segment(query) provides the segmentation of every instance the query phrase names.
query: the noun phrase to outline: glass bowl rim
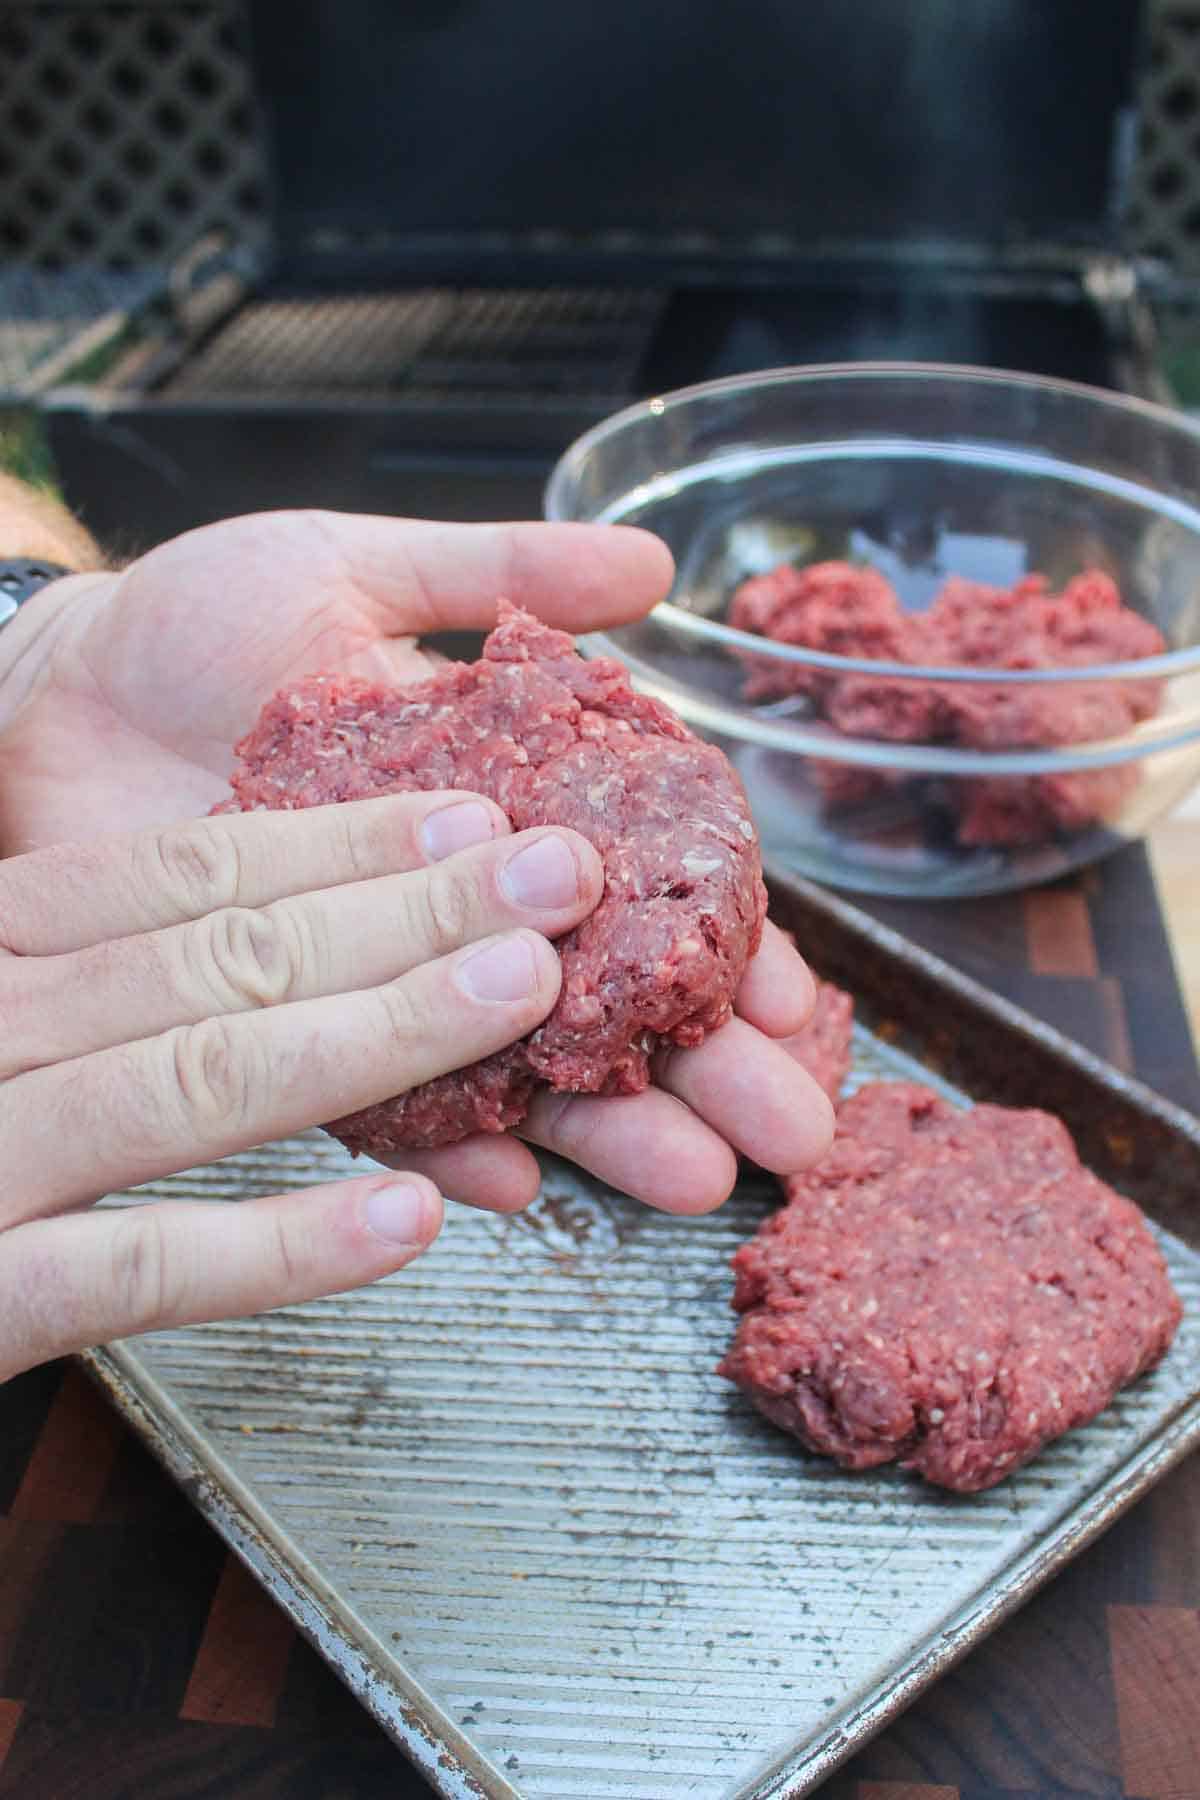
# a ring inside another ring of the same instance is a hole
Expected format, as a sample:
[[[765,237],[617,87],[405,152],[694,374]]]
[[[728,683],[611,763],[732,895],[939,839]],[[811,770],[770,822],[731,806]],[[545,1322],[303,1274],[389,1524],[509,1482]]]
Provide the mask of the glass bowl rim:
[[[782,366],[682,387],[633,403],[597,423],[570,443],[553,468],[544,489],[544,515],[554,522],[576,518],[564,502],[565,491],[595,449],[641,423],[696,404],[753,392],[756,388],[798,388],[836,380],[865,384],[896,378],[922,385],[953,381],[964,385],[1057,394],[1114,414],[1138,418],[1144,424],[1190,443],[1200,452],[1200,424],[1156,403],[1066,380],[974,366],[930,362],[876,361]],[[1011,687],[1154,679],[1188,672],[1200,665],[1200,644],[1142,659],[1068,669],[1020,670],[902,663],[847,657],[780,643],[722,624],[665,600],[655,606],[650,616],[659,619],[667,630],[784,663],[821,669],[842,675],[861,674],[878,679],[915,680]],[[909,442],[936,444],[932,439],[907,439],[895,431],[879,445]],[[1086,469],[1087,463],[1054,458],[1056,467]],[[960,456],[968,446],[954,443],[946,449]],[[613,642],[610,654],[621,656],[620,647]],[[1194,526],[1200,536],[1200,509]],[[852,441],[832,439],[829,446]]]
[[[835,728],[815,719],[785,717],[725,701],[695,685],[673,679],[634,655],[609,633],[591,631],[578,639],[581,654],[617,660],[626,670],[635,689],[656,698],[701,731],[767,749],[808,756],[825,761],[907,773],[951,777],[1037,776],[1097,771],[1187,747],[1200,737],[1200,709],[1157,715],[1134,724],[1121,736],[1058,746],[1036,745],[992,749],[937,742],[910,742],[837,734]]]

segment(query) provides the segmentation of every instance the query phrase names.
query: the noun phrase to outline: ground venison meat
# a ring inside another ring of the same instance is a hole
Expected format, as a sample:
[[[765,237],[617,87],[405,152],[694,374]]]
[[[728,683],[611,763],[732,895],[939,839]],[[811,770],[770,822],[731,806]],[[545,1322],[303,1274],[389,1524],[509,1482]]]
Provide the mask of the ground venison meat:
[[[561,997],[545,1023],[519,1045],[330,1126],[350,1148],[375,1154],[452,1143],[478,1131],[500,1131],[521,1122],[540,1084],[562,1091],[634,1093],[648,1085],[650,1058],[660,1041],[691,1047],[727,1021],[746,961],[759,944],[766,903],[757,838],[742,788],[722,753],[697,739],[665,706],[635,693],[619,663],[579,658],[569,637],[502,603],[499,623],[476,664],[450,664],[421,685],[394,689],[340,676],[311,677],[276,695],[238,748],[231,809],[295,808],[417,789],[470,789],[495,799],[517,829],[553,825],[576,828],[599,849],[605,868],[605,895],[589,919],[558,942],[563,974]]]
[[[885,661],[908,661],[908,621],[890,584],[872,569],[827,561],[800,570],[788,564],[742,583],[733,598],[728,622],[736,629],[834,655]],[[795,692],[824,695],[837,687],[839,678],[823,671],[752,654],[743,657],[747,671],[746,698],[771,698]]]
[[[964,846],[1025,846],[1047,841],[1060,831],[1080,831],[1100,819],[1113,818],[1141,780],[1136,765],[1126,763],[1104,768],[1030,777],[985,777],[963,782],[957,824],[958,842]]]
[[[1132,661],[1159,654],[1166,646],[1155,625],[1124,605],[1116,583],[1103,570],[1090,569],[1071,579],[1057,595],[1042,575],[1029,575],[1008,590],[956,578],[948,580],[927,612],[919,616],[929,651],[922,660],[942,664],[1011,669],[1034,668],[1080,668],[1096,664]],[[1112,684],[1137,718],[1147,716],[1158,704],[1159,684],[1152,680]]]
[[[742,1315],[733,1345],[720,1368],[768,1417],[815,1450],[856,1471],[895,1461],[941,1486],[968,1492],[990,1487],[1065,1432],[1095,1417],[1122,1387],[1161,1360],[1182,1314],[1162,1257],[1138,1209],[1081,1166],[1066,1128],[1049,1114],[983,1105],[962,1113],[925,1088],[903,1082],[865,1086],[840,1109],[835,1146],[816,1169],[787,1181],[788,1201],[735,1256],[735,1307]]]
[[[1101,570],[1086,570],[1054,594],[1043,577],[1032,575],[1006,590],[951,577],[925,613],[905,614],[893,589],[876,571],[839,562],[798,569],[788,565],[744,583],[732,598],[730,623],[778,641],[865,659],[929,666],[1022,669],[1078,668],[1155,656],[1166,648],[1156,626],[1124,605],[1114,581]],[[810,670],[747,654],[745,696],[753,700],[805,693],[828,722],[845,735],[895,742],[938,742],[988,750],[1070,745],[1117,736],[1157,710],[1163,685],[1153,679],[1049,687],[955,684]],[[1062,777],[972,778],[943,783],[940,792],[957,819],[957,836],[964,845],[1016,845],[1041,842],[1061,831],[1075,831],[1114,815],[1140,777],[1131,764]],[[858,805],[887,790],[885,775],[826,763],[818,766],[815,779],[827,807]]]
[[[851,1067],[853,1004],[851,996],[831,983],[818,979],[816,1004],[809,1022],[801,1032],[784,1041],[785,1048],[819,1084],[835,1104]]]

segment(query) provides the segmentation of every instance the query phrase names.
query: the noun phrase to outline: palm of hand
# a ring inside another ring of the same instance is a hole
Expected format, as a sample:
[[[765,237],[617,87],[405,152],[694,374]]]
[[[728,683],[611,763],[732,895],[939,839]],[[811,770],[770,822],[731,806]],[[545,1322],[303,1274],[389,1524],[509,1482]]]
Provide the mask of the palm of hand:
[[[382,574],[325,514],[292,514],[249,518],[190,534],[152,552],[89,594],[56,643],[40,689],[19,724],[10,754],[18,773],[5,800],[4,838],[11,848],[29,849],[63,838],[81,839],[204,813],[223,795],[235,740],[251,725],[263,701],[285,682],[325,668],[395,680],[415,679],[429,668],[412,635],[430,622],[432,607],[416,562],[406,567],[392,527],[386,599],[381,599]]]

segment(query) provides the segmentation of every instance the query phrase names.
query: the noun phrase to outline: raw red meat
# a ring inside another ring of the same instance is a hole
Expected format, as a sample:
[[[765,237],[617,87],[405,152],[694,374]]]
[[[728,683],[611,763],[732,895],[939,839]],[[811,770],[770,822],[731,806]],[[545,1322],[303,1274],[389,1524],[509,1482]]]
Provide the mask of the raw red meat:
[[[521,1122],[539,1084],[563,1091],[630,1093],[645,1089],[658,1042],[695,1046],[727,1020],[746,961],[759,944],[766,902],[758,843],[743,790],[722,753],[697,739],[666,707],[633,691],[619,663],[579,658],[571,638],[502,603],[499,623],[476,664],[449,664],[423,684],[399,690],[333,675],[308,679],[274,696],[238,749],[231,808],[294,808],[416,789],[472,789],[497,800],[515,827],[572,826],[593,841],[605,862],[606,892],[592,916],[557,943],[564,975],[560,1000],[543,1026],[513,1048],[330,1126],[349,1147],[375,1155],[454,1142],[476,1131],[500,1131]]]
[[[905,1082],[865,1086],[840,1109],[835,1145],[817,1168],[787,1181],[788,1201],[734,1257],[739,1328],[719,1371],[740,1386],[768,1418],[850,1470],[896,1461],[939,1485],[967,1492],[992,1486],[1054,1439],[1105,1409],[1119,1389],[1156,1364],[1170,1346],[1182,1312],[1164,1262],[1140,1211],[1081,1165],[1065,1127],[1049,1114],[982,1105],[961,1113],[928,1089]]]
[[[1053,594],[1043,576],[1029,576],[1009,591],[951,577],[924,614],[906,614],[889,584],[876,571],[839,562],[798,569],[788,565],[744,583],[731,601],[730,624],[785,642],[856,658],[943,667],[975,667],[1007,670],[1073,668],[1143,659],[1166,647],[1158,628],[1124,605],[1115,583],[1101,570],[1087,570]],[[745,654],[747,699],[806,693],[827,720],[845,735],[895,742],[948,743],[988,750],[1057,747],[1117,737],[1158,708],[1163,683],[1153,679],[1039,686],[946,683],[811,670]],[[958,837],[966,845],[1041,843],[1059,831],[1076,831],[1114,814],[1140,777],[1135,763],[1103,769],[1048,777],[967,778],[944,783],[944,797],[959,816]],[[816,765],[816,777],[827,806],[852,805],[872,798],[889,786],[888,774],[826,762]]]
[[[731,605],[729,623],[736,629],[835,655],[887,661],[907,661],[908,621],[890,584],[872,569],[829,561],[799,569],[787,563],[765,575],[749,579],[738,588]],[[822,671],[747,654],[746,697],[756,699],[796,692],[822,693],[839,679]]]
[[[956,836],[963,846],[1026,846],[1048,841],[1059,831],[1080,831],[1102,819],[1113,817],[1138,784],[1141,776],[1135,764],[1125,763],[1102,768],[1028,777],[1019,776],[974,778],[962,782]]]
[[[813,1014],[803,1031],[784,1041],[789,1052],[823,1088],[836,1105],[843,1084],[850,1071],[853,1016],[853,1001],[850,995],[829,982],[816,980],[817,999]]]

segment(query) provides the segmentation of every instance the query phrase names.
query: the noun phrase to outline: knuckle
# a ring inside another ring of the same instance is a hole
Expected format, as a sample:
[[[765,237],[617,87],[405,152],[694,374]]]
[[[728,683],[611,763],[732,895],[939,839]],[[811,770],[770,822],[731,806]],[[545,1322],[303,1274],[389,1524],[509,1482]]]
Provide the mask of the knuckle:
[[[334,826],[338,836],[341,860],[354,881],[372,879],[386,866],[384,827],[376,809],[351,804],[334,807]]]
[[[301,1261],[290,1239],[288,1228],[282,1216],[276,1215],[272,1223],[274,1258],[276,1265],[276,1285],[281,1292],[290,1295],[296,1292],[302,1284],[302,1270]]]
[[[558,1153],[585,1164],[603,1120],[603,1113],[593,1105],[588,1105],[586,1097],[569,1093],[559,1094],[548,1091],[538,1098],[543,1109],[539,1122],[543,1141]]]
[[[302,508],[277,510],[267,516],[276,525],[289,530],[303,529],[314,536],[327,537],[334,533],[339,520],[338,515],[330,510],[314,506],[307,506]]]
[[[220,825],[207,821],[197,821],[184,826],[169,827],[153,833],[141,840],[142,854],[148,866],[143,872],[159,893],[164,893],[174,902],[181,918],[199,917],[219,907],[235,904],[242,887],[242,858],[235,835]]]
[[[6,955],[15,953],[12,948],[18,934],[14,929],[19,910],[8,873],[0,868],[0,948]]]
[[[413,1045],[432,1027],[432,1021],[407,984],[402,981],[375,990],[384,1033],[391,1042],[403,1048]]]
[[[452,872],[444,867],[437,867],[422,876],[416,890],[419,895],[419,917],[417,927],[420,942],[427,946],[431,957],[444,955],[459,947],[470,938],[479,911],[476,886],[473,880],[461,871]]]
[[[203,1139],[212,1133],[244,1126],[250,1117],[255,1094],[263,1091],[270,1072],[255,1070],[249,1034],[236,1035],[225,1018],[215,1017],[175,1029],[166,1040],[170,1056],[170,1077],[178,1107],[182,1110],[188,1130]]]
[[[122,1335],[147,1331],[166,1323],[178,1312],[180,1296],[172,1272],[166,1235],[161,1220],[152,1207],[138,1207],[122,1215],[112,1237],[109,1282],[112,1314]]]
[[[4,1028],[0,1040],[0,1084],[36,1066],[41,1059],[36,1048],[44,1035],[42,1028],[46,1011],[45,991],[38,978],[40,971],[36,962],[30,967],[0,952],[0,1015]]]
[[[208,915],[202,928],[203,946],[202,960],[208,984],[223,1005],[257,1008],[278,1005],[299,992],[309,951],[307,931],[294,910],[282,906],[262,909],[227,907]]]

